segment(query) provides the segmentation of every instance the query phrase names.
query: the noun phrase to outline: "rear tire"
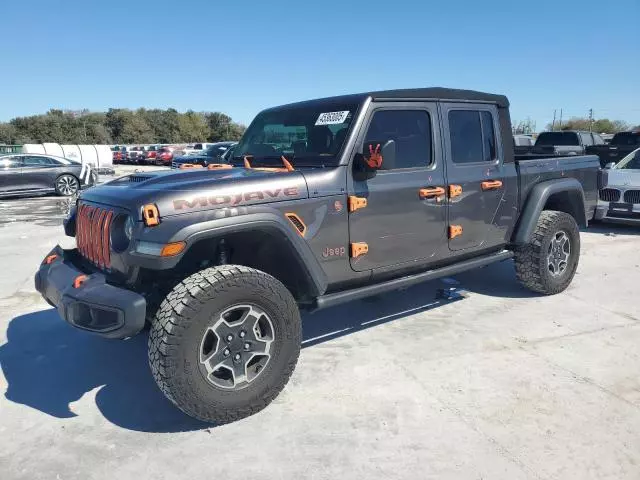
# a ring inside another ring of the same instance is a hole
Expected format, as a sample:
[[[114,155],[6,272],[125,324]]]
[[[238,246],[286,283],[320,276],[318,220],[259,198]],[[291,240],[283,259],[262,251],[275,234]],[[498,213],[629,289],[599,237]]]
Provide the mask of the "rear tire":
[[[273,277],[261,271],[239,265],[224,265],[203,270],[190,276],[175,286],[160,306],[152,324],[149,339],[149,362],[155,380],[167,398],[188,415],[200,420],[219,424],[231,422],[251,415],[263,409],[277,396],[287,383],[296,365],[301,345],[301,322],[298,307],[293,297],[283,284]]]
[[[546,295],[556,294],[565,290],[571,282],[574,276],[578,265],[580,252],[580,237],[578,225],[573,217],[567,213],[556,211],[543,211],[540,216],[535,230],[528,244],[518,247],[515,251],[515,264],[517,277],[522,285],[532,291]]]

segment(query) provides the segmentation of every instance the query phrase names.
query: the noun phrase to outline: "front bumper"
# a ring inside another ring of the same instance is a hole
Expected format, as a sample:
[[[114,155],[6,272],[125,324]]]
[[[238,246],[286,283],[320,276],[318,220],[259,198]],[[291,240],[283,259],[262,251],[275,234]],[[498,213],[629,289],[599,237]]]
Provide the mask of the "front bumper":
[[[66,251],[57,245],[47,256],[35,276],[35,287],[45,300],[57,309],[60,316],[72,326],[95,333],[108,338],[126,338],[134,335],[141,331],[145,325],[146,301],[143,295],[106,283],[106,277],[101,273],[86,273],[73,263],[80,257],[76,249]],[[80,285],[74,285],[79,276],[86,276]],[[47,259],[51,259],[47,264]]]
[[[634,225],[640,225],[640,205],[638,204],[619,203],[599,201],[595,212],[594,220],[599,221],[613,222]]]

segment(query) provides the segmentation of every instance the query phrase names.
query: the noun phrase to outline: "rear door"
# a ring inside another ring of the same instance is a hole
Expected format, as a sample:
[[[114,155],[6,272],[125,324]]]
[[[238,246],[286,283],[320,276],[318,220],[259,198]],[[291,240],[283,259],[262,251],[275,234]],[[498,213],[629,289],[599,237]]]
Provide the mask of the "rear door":
[[[365,178],[353,177],[348,184],[349,199],[366,200],[366,206],[352,210],[349,214],[349,229],[352,252],[351,265],[354,270],[362,271],[400,265],[438,257],[446,246],[446,201],[443,193],[437,194],[440,188],[444,193],[444,171],[436,103],[391,103],[374,104],[368,113],[357,141],[358,150],[362,151],[363,145],[368,142],[375,142],[383,145],[390,140],[396,143],[396,159],[383,159],[382,168]],[[354,245],[364,245],[368,247],[367,253],[362,255],[354,254]]]
[[[24,189],[21,173],[22,169],[21,162],[21,158],[18,156],[2,156],[0,159],[0,193],[5,194],[22,190]]]
[[[495,106],[487,104],[452,104],[444,103],[441,105],[444,130],[444,139],[447,155],[447,173],[449,200],[448,225],[449,249],[455,251],[488,248],[505,236],[496,231],[497,226],[496,217],[505,193],[503,166],[502,142],[499,136],[498,114]]]

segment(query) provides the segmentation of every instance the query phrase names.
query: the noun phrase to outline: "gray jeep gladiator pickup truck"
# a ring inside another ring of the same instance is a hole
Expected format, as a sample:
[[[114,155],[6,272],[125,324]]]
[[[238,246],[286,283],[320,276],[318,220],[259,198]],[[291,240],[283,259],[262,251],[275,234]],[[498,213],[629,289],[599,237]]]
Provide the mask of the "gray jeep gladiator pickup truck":
[[[184,412],[203,421],[225,423],[253,414],[268,405],[285,386],[296,365],[301,345],[300,309],[324,308],[513,258],[518,279],[526,287],[541,294],[558,294],[569,285],[577,268],[580,251],[579,226],[585,227],[597,204],[597,156],[524,160],[515,159],[507,97],[472,91],[428,88],[366,93],[314,100],[268,109],[258,114],[237,146],[230,163],[128,175],[83,192],[65,224],[65,233],[76,238],[77,248],[64,250],[57,245],[45,258],[35,277],[36,288],[68,324],[110,338],[130,338],[149,324],[149,364],[160,389]]]

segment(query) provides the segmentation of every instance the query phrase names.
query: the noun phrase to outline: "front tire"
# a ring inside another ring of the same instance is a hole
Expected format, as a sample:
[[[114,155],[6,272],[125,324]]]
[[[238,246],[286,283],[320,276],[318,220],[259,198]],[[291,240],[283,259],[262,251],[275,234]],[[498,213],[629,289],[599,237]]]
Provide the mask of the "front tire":
[[[174,288],[162,303],[152,323],[149,339],[149,361],[154,378],[165,395],[186,414],[203,421],[219,424],[231,422],[251,415],[263,409],[277,396],[287,383],[296,365],[301,346],[301,322],[298,308],[293,297],[283,284],[273,277],[261,271],[239,265],[224,265],[203,270],[185,279]]]
[[[80,187],[78,179],[74,176],[70,174],[63,174],[58,177],[55,182],[55,190],[58,195],[63,196],[71,196],[76,195]]]
[[[578,265],[580,253],[580,237],[578,225],[573,217],[567,213],[556,211],[543,211],[540,216],[535,230],[529,243],[515,249],[515,264],[517,277],[521,284],[533,292],[549,295],[560,293],[568,287],[574,276]]]

